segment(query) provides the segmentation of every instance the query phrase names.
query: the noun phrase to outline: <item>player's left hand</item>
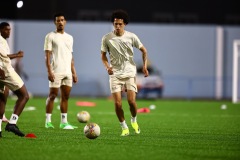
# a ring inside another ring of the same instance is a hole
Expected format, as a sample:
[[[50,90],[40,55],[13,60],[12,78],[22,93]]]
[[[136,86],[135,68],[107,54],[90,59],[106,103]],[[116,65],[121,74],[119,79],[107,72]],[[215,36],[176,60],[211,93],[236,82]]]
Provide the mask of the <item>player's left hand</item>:
[[[144,77],[148,77],[149,76],[149,72],[148,72],[147,68],[143,67],[142,72],[144,73]]]
[[[73,82],[76,83],[78,82],[78,79],[77,75],[73,75]]]
[[[51,71],[49,74],[48,72],[48,77],[49,81],[54,82],[55,77],[53,73]]]

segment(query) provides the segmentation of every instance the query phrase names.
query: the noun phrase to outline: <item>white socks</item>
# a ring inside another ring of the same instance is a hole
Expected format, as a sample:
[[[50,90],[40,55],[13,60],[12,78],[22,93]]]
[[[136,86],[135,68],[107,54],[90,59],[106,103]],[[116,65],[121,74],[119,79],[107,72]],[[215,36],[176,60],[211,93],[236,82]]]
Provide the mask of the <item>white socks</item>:
[[[67,113],[61,113],[61,123],[67,123],[68,122],[67,119]]]
[[[137,122],[137,117],[131,117],[131,122],[133,123]]]
[[[51,122],[51,118],[52,114],[46,113],[46,120],[47,124],[49,122]]]
[[[11,124],[16,124],[18,120],[18,115],[14,114],[12,114],[10,119],[9,122]]]
[[[124,129],[128,128],[127,124],[126,124],[125,120],[122,122],[120,122],[121,127]],[[137,122],[137,117],[131,117],[131,123],[133,123]]]
[[[125,121],[125,119],[122,123],[121,121],[120,124],[122,128],[123,129],[127,129],[128,127]]]
[[[61,123],[67,123],[68,122],[67,119],[67,113],[61,113]],[[51,118],[52,114],[48,113],[46,113],[46,122],[48,122],[46,123],[51,122]]]

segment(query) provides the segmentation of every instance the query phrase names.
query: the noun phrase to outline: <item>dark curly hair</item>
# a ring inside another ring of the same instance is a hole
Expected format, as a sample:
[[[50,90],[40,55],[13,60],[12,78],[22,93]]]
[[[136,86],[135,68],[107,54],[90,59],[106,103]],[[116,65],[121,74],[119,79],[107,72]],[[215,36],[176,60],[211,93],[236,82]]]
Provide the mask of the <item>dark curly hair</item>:
[[[123,19],[123,22],[126,24],[130,23],[129,22],[129,17],[127,12],[121,9],[120,9],[113,11],[111,18],[111,22],[113,23],[115,21],[113,20],[117,18],[118,19]]]

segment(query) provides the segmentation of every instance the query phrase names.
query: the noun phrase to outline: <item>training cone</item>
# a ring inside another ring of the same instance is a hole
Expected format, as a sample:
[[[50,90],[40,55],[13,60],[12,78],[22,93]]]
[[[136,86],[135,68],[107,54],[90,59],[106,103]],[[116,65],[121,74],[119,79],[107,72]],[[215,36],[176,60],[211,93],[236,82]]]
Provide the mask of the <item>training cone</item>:
[[[150,109],[146,107],[144,108],[140,108],[136,111],[139,113],[149,113],[150,111]]]
[[[35,134],[33,133],[28,133],[28,134],[24,136],[27,138],[37,138]]]

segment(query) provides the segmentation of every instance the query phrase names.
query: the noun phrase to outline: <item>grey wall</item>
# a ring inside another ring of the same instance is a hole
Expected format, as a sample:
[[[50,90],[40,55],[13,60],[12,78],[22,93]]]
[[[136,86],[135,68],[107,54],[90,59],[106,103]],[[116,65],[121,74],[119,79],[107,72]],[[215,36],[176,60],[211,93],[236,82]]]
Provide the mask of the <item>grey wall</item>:
[[[125,29],[137,34],[147,49],[149,54],[149,59],[154,67],[161,71],[165,86],[163,97],[169,97],[198,98],[215,98],[215,80],[216,30],[216,26],[179,25],[141,24],[131,23]],[[103,35],[112,30],[112,24],[104,22],[100,23],[94,22],[75,22],[68,21],[65,30],[74,36],[74,51],[75,65],[79,79],[79,83],[74,85],[72,91],[72,95],[83,96],[106,96],[110,95],[108,83],[108,76],[102,64],[100,56],[100,51],[101,39]],[[48,83],[46,69],[44,59],[44,54],[43,47],[45,35],[56,28],[52,21],[15,21],[15,50],[21,49],[26,53],[23,59],[24,69],[30,77],[25,83],[30,92],[36,95],[42,95],[46,96],[48,93]],[[230,98],[232,90],[232,45],[233,39],[240,39],[240,28],[236,27],[224,26],[224,81],[223,85],[224,91],[224,98]],[[141,53],[135,49],[135,62],[141,62]]]
[[[224,46],[225,50],[224,61],[224,83],[223,88],[224,92],[223,93],[224,97],[231,97],[232,93],[232,81],[233,63],[233,41],[236,39],[240,39],[240,27],[232,27],[226,26],[225,29],[225,41]],[[238,79],[239,81],[238,86],[238,94],[240,91],[240,65],[238,65]],[[240,60],[240,59],[238,60],[239,62]],[[240,96],[240,94],[238,95],[239,96]]]

